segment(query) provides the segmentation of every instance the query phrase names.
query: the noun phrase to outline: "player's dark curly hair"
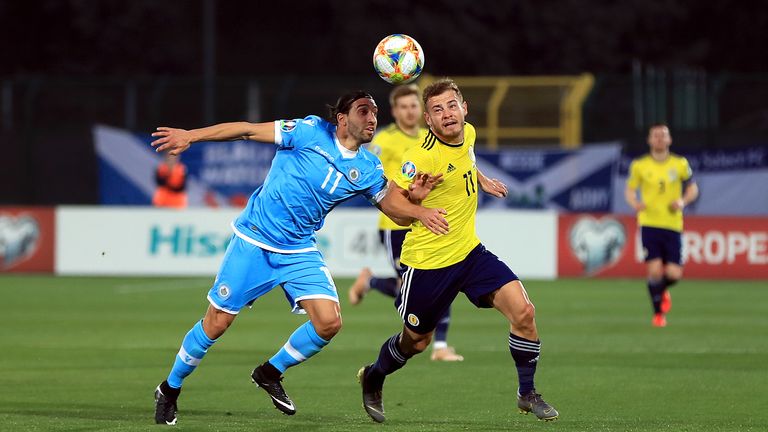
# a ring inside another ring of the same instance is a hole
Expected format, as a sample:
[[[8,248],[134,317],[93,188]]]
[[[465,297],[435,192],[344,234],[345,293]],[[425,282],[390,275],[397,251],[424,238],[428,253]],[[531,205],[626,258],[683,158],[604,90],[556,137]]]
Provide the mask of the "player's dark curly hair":
[[[362,90],[359,90],[342,95],[338,100],[335,105],[327,105],[329,112],[329,121],[334,124],[338,124],[337,117],[338,113],[348,114],[352,105],[356,100],[364,98],[373,99],[373,97],[368,93]]]

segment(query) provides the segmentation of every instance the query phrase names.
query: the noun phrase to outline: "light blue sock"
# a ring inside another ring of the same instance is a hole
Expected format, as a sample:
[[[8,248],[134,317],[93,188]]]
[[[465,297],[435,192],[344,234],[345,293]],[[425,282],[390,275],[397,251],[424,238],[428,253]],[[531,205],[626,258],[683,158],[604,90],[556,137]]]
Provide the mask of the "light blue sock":
[[[325,346],[329,343],[318,335],[310,321],[297,328],[288,341],[269,361],[272,365],[282,373],[287,369],[304,361],[316,354]]]
[[[177,354],[173,367],[167,379],[169,386],[173,388],[180,388],[185,377],[192,373],[208,350],[216,341],[208,338],[203,329],[201,320],[195,324],[192,328],[186,335],[182,342],[181,348]]]

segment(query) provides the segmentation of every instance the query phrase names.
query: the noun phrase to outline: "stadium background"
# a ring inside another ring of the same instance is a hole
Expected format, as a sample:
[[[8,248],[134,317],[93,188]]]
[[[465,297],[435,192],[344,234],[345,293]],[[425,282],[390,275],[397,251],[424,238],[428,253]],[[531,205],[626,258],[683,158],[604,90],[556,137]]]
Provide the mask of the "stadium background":
[[[523,277],[535,303],[545,344],[540,385],[564,415],[557,427],[568,430],[767,430],[768,418],[761,408],[768,351],[765,299],[768,276],[768,59],[768,12],[759,2],[717,3],[658,0],[620,2],[454,1],[424,3],[400,1],[275,3],[236,1],[45,1],[0,1],[0,291],[3,295],[1,344],[8,349],[0,362],[0,425],[15,430],[146,430],[151,420],[151,389],[166,370],[182,333],[204,308],[204,298],[227,238],[227,222],[238,210],[218,201],[219,209],[197,207],[181,213],[146,208],[133,191],[108,200],[104,191],[134,187],[107,171],[98,150],[99,131],[109,130],[140,143],[156,125],[191,127],[238,119],[261,121],[319,113],[343,91],[365,87],[385,106],[389,87],[370,70],[371,49],[386,33],[403,32],[415,37],[426,51],[426,74],[484,80],[467,91],[473,124],[485,125],[491,93],[504,80],[534,80],[534,86],[511,87],[499,109],[499,127],[513,130],[509,137],[482,138],[490,167],[501,167],[504,153],[515,160],[572,158],[578,170],[597,143],[612,146],[606,186],[614,189],[630,157],[644,151],[647,125],[667,121],[674,137],[673,151],[697,157],[713,180],[689,219],[688,245],[700,246],[689,258],[688,277],[674,291],[675,306],[667,329],[652,329],[631,219],[613,196],[611,206],[584,214],[556,202],[538,206],[522,200],[482,211],[481,237]],[[387,301],[373,297],[358,309],[344,305],[345,328],[327,352],[289,374],[286,385],[302,411],[295,419],[280,417],[245,384],[244,371],[278,347],[296,324],[277,293],[243,316],[188,384],[180,419],[184,428],[369,430],[352,377],[357,367],[379,350],[369,342],[383,339],[399,325]],[[493,430],[544,426],[512,414],[514,372],[506,351],[504,322],[459,300],[451,339],[468,357],[461,365],[433,365],[419,358],[389,385],[386,401],[392,430]],[[319,237],[343,297],[358,266],[371,263],[386,268],[375,242],[374,212],[343,208]],[[580,221],[608,239],[617,223],[623,228],[622,248],[582,259],[570,249],[569,235]],[[574,118],[564,125],[561,103],[573,87],[545,84],[552,77],[592,80]],[[379,124],[392,120],[383,108]],[[29,216],[39,230],[29,235]],[[140,170],[152,171],[147,158]]]

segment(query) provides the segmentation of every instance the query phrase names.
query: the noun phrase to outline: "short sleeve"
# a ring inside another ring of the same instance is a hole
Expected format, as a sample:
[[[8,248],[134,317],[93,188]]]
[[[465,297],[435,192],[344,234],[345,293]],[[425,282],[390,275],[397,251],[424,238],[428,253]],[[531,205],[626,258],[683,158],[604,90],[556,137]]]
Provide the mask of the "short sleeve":
[[[693,176],[693,173],[689,163],[685,157],[681,157],[680,164],[681,168],[680,177],[682,181],[686,181],[690,180]]]
[[[371,204],[376,205],[383,199],[387,192],[388,186],[388,181],[384,173],[382,165],[377,163],[376,169],[373,175],[374,179],[370,187],[362,193]]]
[[[627,180],[627,186],[632,189],[637,189],[640,185],[641,179],[640,174],[640,170],[637,161],[633,161],[630,165],[629,172],[629,176]]]
[[[287,149],[301,146],[301,143],[305,143],[310,140],[321,126],[320,119],[315,116],[309,116],[303,119],[280,120],[274,121],[275,127],[275,143],[278,147]]]

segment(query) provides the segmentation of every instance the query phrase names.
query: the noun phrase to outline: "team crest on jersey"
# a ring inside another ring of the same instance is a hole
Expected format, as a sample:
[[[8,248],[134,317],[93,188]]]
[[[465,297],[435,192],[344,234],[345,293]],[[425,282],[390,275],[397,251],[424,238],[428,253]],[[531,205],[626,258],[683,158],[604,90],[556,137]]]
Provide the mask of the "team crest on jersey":
[[[349,172],[349,176],[352,181],[356,181],[359,179],[360,175],[360,173],[358,169],[356,168],[352,168]]]
[[[414,163],[410,161],[406,161],[402,166],[401,169],[401,173],[403,177],[410,180],[414,177],[417,171]]]
[[[418,326],[420,322],[419,318],[413,314],[412,313],[408,315],[407,319],[409,324],[410,324],[413,326]]]
[[[218,289],[218,294],[222,299],[226,299],[230,296],[231,292],[229,288],[225,285],[220,285]]]
[[[677,170],[673,169],[668,170],[668,174],[670,182],[673,182],[677,180],[678,174]]]
[[[292,132],[295,128],[297,124],[295,120],[281,120],[280,123],[280,130],[284,132],[288,133]]]

